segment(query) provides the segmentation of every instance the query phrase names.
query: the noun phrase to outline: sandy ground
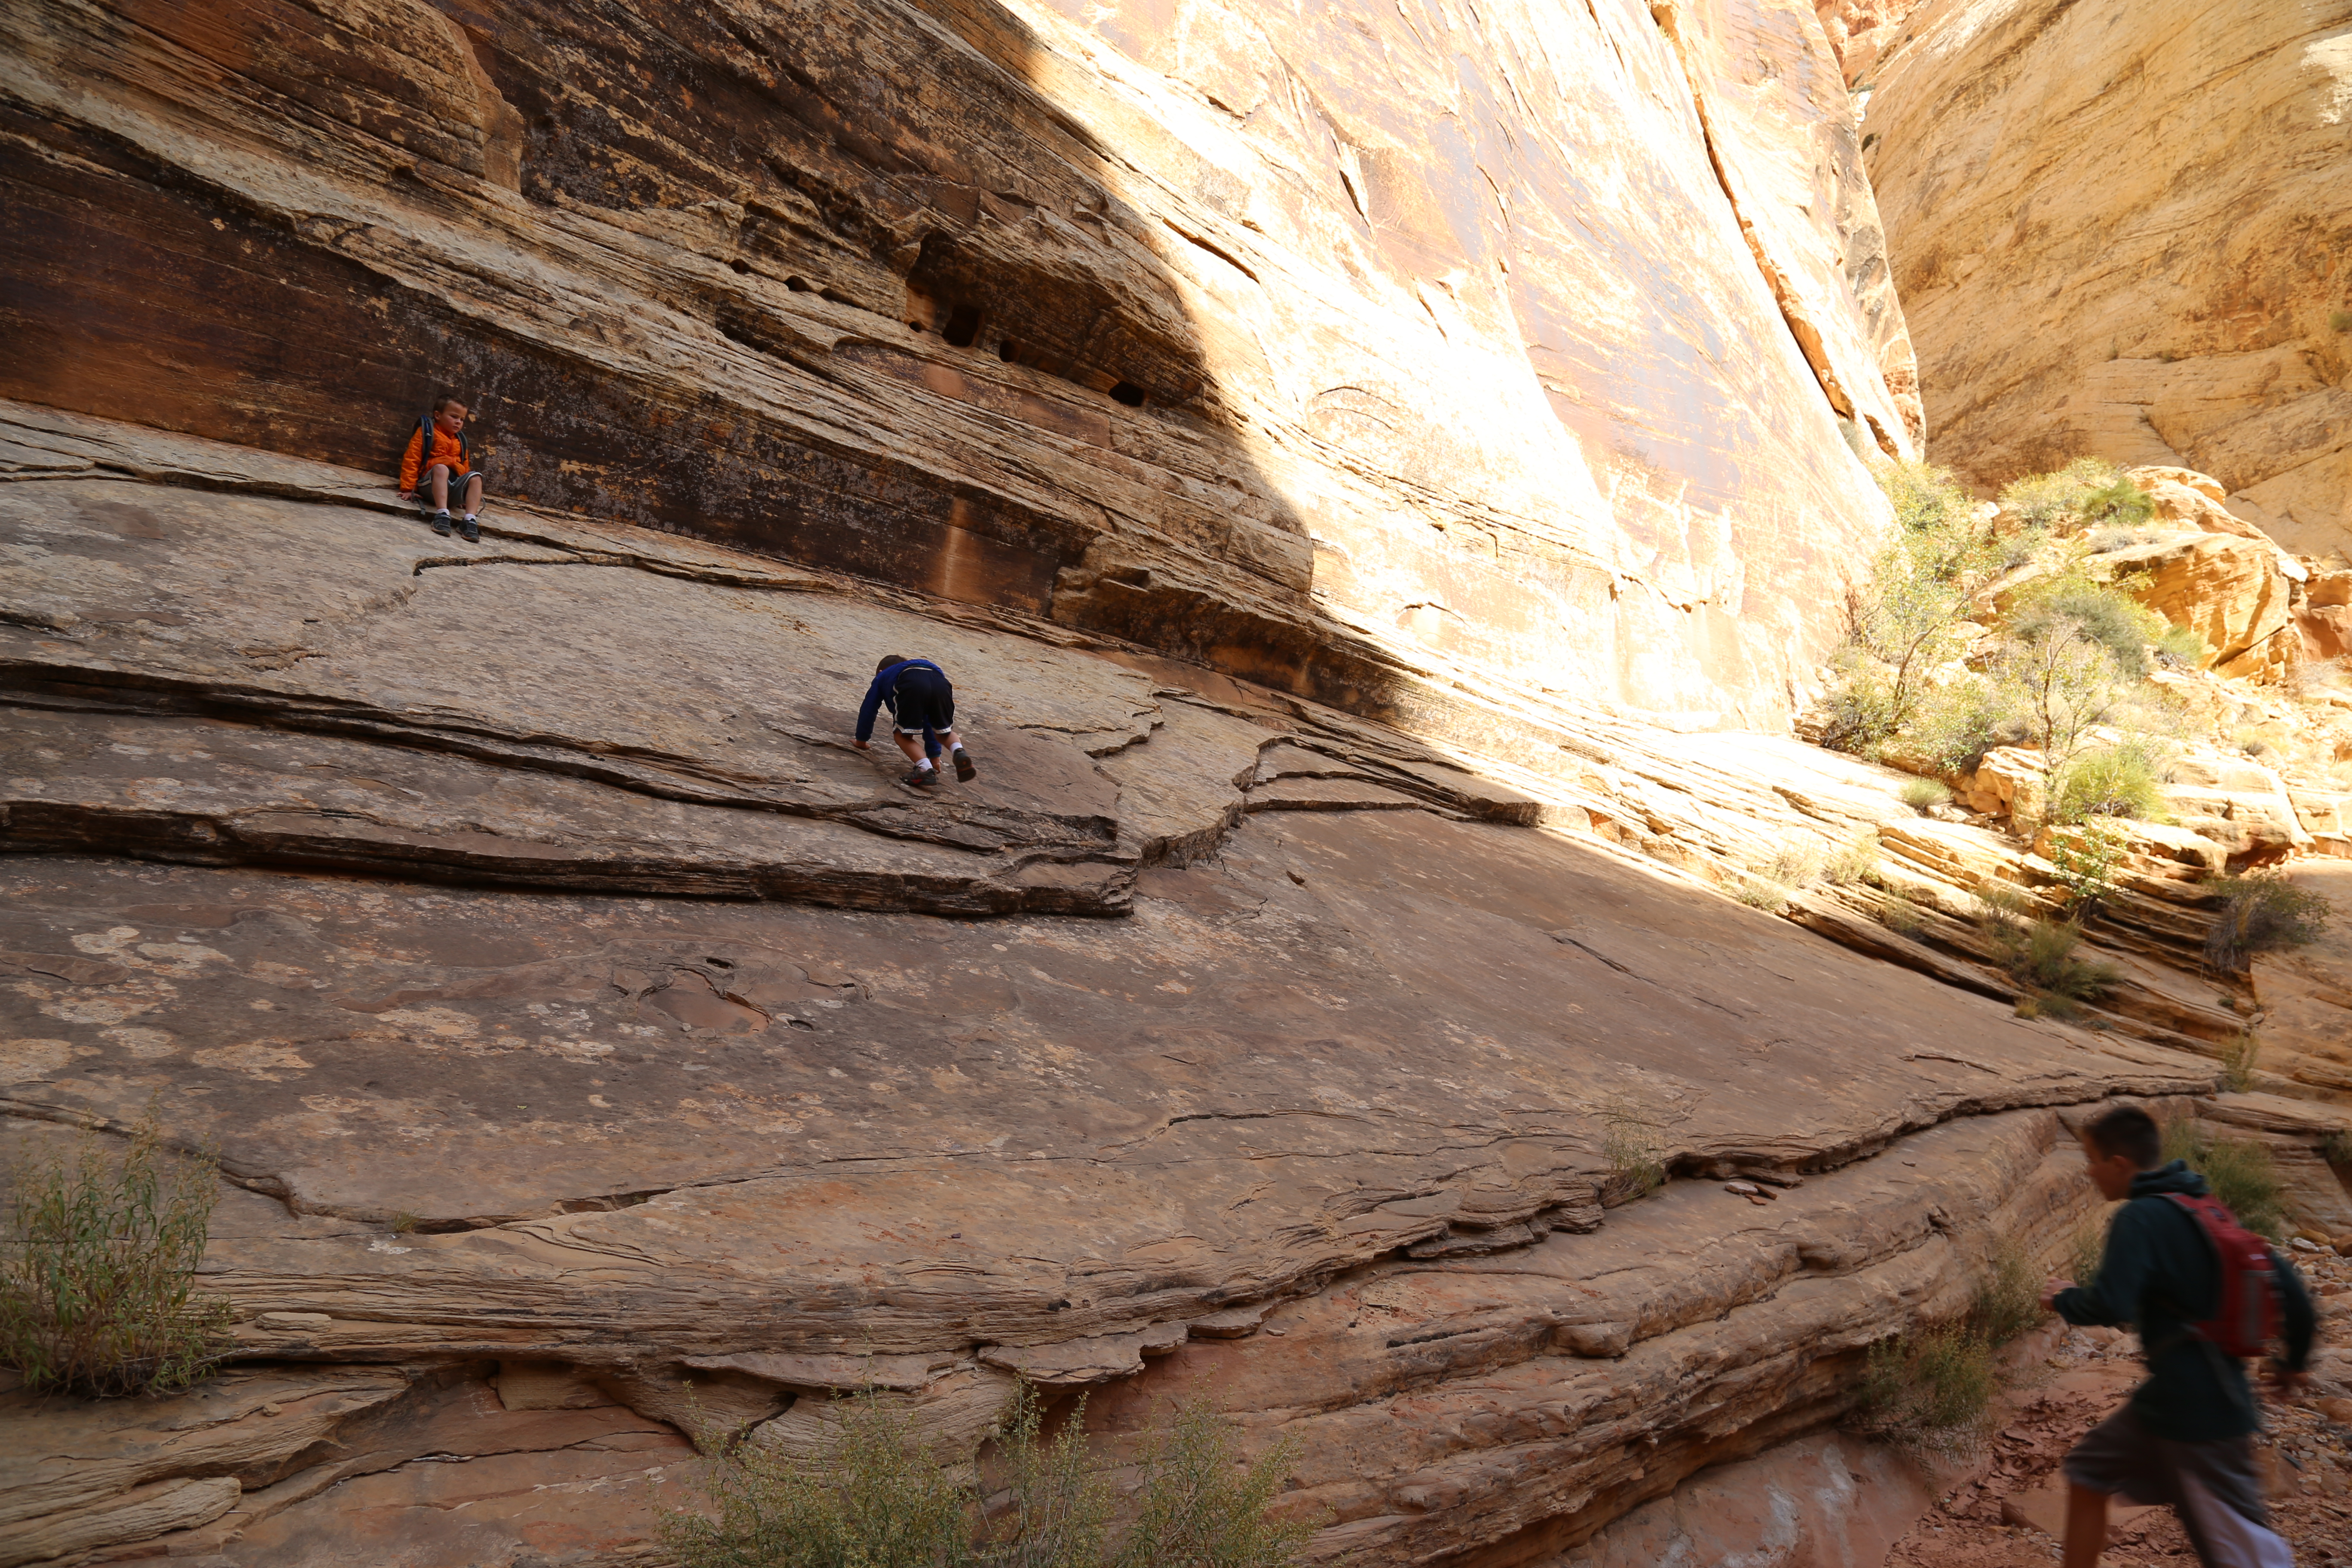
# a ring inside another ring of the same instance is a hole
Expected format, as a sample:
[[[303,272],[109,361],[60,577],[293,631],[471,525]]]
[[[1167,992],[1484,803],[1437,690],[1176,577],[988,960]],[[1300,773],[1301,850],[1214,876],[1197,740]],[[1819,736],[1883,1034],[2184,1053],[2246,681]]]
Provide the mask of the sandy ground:
[[[2029,1520],[2038,1517],[2055,1528],[2063,1481],[2057,1467],[2081,1434],[2120,1405],[2142,1375],[2134,1336],[2116,1330],[2061,1331],[2044,1355],[2026,1362],[2004,1424],[1939,1504],[1889,1553],[1888,1568],[2043,1568],[2059,1558],[2057,1540]],[[2267,1430],[2257,1438],[2258,1451],[2272,1478],[2273,1526],[2294,1545],[2298,1564],[2352,1563],[2352,1389],[2324,1376],[2310,1393],[2294,1404],[2266,1403]],[[2168,1510],[2118,1510],[2113,1515],[2103,1568],[2192,1568],[2197,1560]],[[2352,1324],[2352,1259],[2298,1252],[2294,1257],[2319,1301],[2321,1346],[2344,1345]]]

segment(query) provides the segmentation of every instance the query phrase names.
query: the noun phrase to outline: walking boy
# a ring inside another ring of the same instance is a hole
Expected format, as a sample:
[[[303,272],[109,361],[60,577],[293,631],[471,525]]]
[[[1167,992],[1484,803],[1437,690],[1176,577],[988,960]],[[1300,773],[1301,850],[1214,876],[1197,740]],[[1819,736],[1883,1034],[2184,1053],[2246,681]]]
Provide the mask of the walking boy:
[[[428,521],[436,534],[446,536],[453,531],[449,502],[453,484],[457,484],[463,520],[457,526],[467,542],[479,542],[478,516],[482,502],[485,479],[483,470],[473,464],[463,432],[467,417],[467,406],[450,396],[436,399],[429,420],[421,420],[403,457],[399,492],[403,500],[418,500],[422,520]],[[427,455],[423,447],[429,430],[433,450]]]
[[[2091,1180],[2108,1201],[2129,1200],[2113,1217],[2096,1278],[2087,1287],[2053,1279],[2042,1290],[2042,1304],[2072,1324],[2136,1326],[2149,1375],[2122,1409],[2088,1433],[2063,1461],[2070,1492],[2063,1568],[2095,1568],[2105,1538],[2107,1498],[2119,1493],[2136,1504],[2171,1506],[2206,1568],[2288,1568],[2292,1549],[2270,1530],[2250,1436],[2262,1425],[2243,1366],[2220,1345],[2231,1329],[2222,1300],[2225,1279],[2254,1293],[2263,1289],[2260,1273],[2226,1263],[2217,1238],[2181,1199],[2209,1197],[2207,1182],[2182,1161],[2162,1162],[2160,1131],[2146,1111],[2126,1105],[2099,1116],[2080,1137]],[[2266,1256],[2280,1312],[2284,1356],[2270,1364],[2273,1387],[2282,1396],[2302,1386],[2314,1333],[2313,1310],[2298,1274],[2274,1253],[2259,1246],[2249,1248],[2257,1260]]]
[[[939,774],[931,760],[940,752],[942,739],[948,745],[960,782],[970,782],[978,771],[953,727],[953,689],[945,674],[932,661],[887,655],[881,659],[860,709],[855,743],[860,750],[867,747],[880,706],[888,706],[894,716],[893,736],[912,766],[903,782],[922,788],[936,787]]]

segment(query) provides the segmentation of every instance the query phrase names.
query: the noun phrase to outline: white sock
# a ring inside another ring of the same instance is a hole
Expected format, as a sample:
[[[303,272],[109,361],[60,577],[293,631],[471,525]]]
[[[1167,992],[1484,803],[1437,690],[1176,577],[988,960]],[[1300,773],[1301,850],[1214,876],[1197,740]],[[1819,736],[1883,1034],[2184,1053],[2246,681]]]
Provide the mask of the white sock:
[[[467,512],[464,514],[464,521],[470,522],[476,521],[478,514],[472,512]]]
[[[955,743],[951,749],[953,752],[960,752],[964,750],[964,744],[960,741]]]
[[[931,769],[933,765],[927,756],[918,760],[915,765],[918,771],[926,771]]]

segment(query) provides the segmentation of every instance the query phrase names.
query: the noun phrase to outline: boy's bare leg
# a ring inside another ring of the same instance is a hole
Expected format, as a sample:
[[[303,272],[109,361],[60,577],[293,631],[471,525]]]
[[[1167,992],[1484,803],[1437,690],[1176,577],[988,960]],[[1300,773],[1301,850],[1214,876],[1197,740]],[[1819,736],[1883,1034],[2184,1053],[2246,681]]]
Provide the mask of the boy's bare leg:
[[[463,511],[468,515],[477,514],[480,509],[483,486],[482,476],[476,474],[467,477],[464,489]],[[446,480],[445,477],[442,482],[446,485]]]
[[[2096,1568],[2106,1538],[2108,1495],[2070,1484],[2068,1489],[2068,1503],[2063,1568]]]
[[[894,731],[893,737],[901,751],[907,757],[910,764],[919,764],[924,758],[919,737]]]
[[[444,511],[447,510],[447,496],[449,481],[449,471],[446,466],[436,465],[429,469],[430,492],[435,510]]]

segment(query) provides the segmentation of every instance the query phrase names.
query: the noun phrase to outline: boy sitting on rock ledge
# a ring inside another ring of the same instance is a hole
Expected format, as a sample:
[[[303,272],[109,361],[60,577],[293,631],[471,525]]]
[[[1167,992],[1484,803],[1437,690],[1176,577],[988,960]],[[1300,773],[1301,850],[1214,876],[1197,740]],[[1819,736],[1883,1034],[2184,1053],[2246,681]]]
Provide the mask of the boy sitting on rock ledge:
[[[453,521],[449,509],[450,490],[458,481],[463,521],[457,525],[467,542],[479,542],[478,515],[484,497],[484,471],[473,463],[463,432],[467,417],[467,405],[445,395],[434,402],[430,417],[420,420],[403,457],[400,477],[401,499],[419,500],[421,515],[439,536],[452,533]],[[423,448],[429,432],[433,447],[428,455]]]
[[[2262,1425],[2242,1362],[2271,1331],[2282,1331],[2284,1355],[2270,1363],[2273,1386],[2284,1396],[2303,1384],[2315,1322],[2300,1275],[2212,1201],[2205,1179],[2181,1161],[2163,1162],[2161,1131],[2145,1110],[2126,1105],[2102,1114],[2080,1135],[2090,1177],[2107,1201],[2130,1200],[2113,1216],[2097,1273],[2087,1286],[2051,1279],[2042,1303],[2071,1324],[2136,1326],[2149,1374],[2124,1407],[2088,1433],[2063,1461],[2070,1490],[2063,1568],[2095,1568],[2105,1542],[2107,1498],[2118,1492],[2137,1505],[2170,1505],[2206,1568],[2290,1568],[2289,1543],[2271,1531],[2250,1437]]]
[[[913,766],[902,782],[921,788],[936,787],[939,775],[931,759],[939,755],[944,740],[950,751],[960,782],[970,782],[978,772],[955,730],[952,686],[939,666],[926,659],[907,659],[894,654],[882,657],[860,709],[854,745],[866,750],[880,706],[888,706],[894,716],[894,738]]]

